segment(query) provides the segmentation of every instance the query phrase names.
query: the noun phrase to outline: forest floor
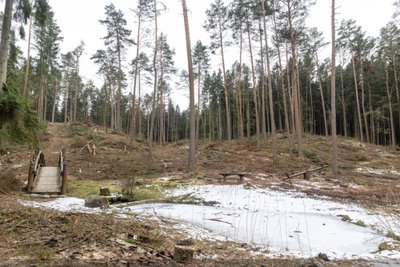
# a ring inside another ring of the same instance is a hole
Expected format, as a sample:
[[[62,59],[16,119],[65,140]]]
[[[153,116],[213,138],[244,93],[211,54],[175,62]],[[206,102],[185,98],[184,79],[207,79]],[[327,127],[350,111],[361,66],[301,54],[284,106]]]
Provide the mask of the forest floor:
[[[339,173],[334,173],[328,168],[312,173],[310,180],[304,180],[302,176],[286,180],[282,180],[288,175],[319,167],[330,161],[331,153],[330,137],[305,135],[303,141],[303,152],[300,156],[290,145],[287,136],[282,133],[278,134],[276,159],[272,159],[271,139],[267,137],[258,150],[254,140],[224,142],[202,141],[198,142],[196,172],[187,172],[188,158],[188,141],[183,141],[160,146],[154,145],[151,159],[147,144],[138,140],[130,142],[129,137],[106,132],[100,127],[77,124],[50,124],[40,138],[40,147],[44,152],[47,164],[56,166],[59,153],[63,147],[67,149],[68,185],[68,196],[82,198],[99,193],[99,187],[109,187],[112,192],[133,191],[133,200],[141,203],[152,200],[163,201],[162,191],[190,184],[218,184],[222,172],[235,172],[245,174],[243,183],[264,188],[271,187],[299,192],[312,196],[323,196],[340,201],[344,201],[399,216],[400,178],[400,149],[363,144],[354,139],[339,137],[338,143]],[[156,221],[147,220],[139,216],[135,219],[118,217],[107,212],[96,214],[86,214],[45,210],[22,205],[20,200],[49,201],[45,198],[35,198],[19,192],[18,182],[26,182],[30,159],[34,151],[30,147],[14,146],[4,155],[0,155],[0,266],[18,265],[37,266],[182,266],[173,260],[174,245],[180,240],[187,238],[186,234],[172,227],[168,228],[169,222],[165,222],[162,230]],[[247,244],[231,242],[196,241],[196,255],[202,255],[216,250],[218,258],[196,257],[188,266],[370,266],[366,260],[346,260],[326,261],[322,258],[269,258],[246,249]],[[96,146],[96,155],[91,154],[85,146],[89,143]],[[236,183],[235,179],[228,179],[227,183]]]

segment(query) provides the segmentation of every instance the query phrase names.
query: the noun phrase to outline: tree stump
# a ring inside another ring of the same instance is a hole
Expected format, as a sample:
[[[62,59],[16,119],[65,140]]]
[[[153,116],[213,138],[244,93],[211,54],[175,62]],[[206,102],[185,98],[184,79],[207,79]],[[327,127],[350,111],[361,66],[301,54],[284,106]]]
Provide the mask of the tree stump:
[[[111,195],[110,190],[108,187],[100,187],[100,196],[109,196]]]
[[[188,263],[192,261],[193,259],[195,250],[194,245],[194,241],[191,239],[185,239],[176,243],[176,244],[174,248],[174,255],[173,257],[176,262],[184,263]]]
[[[173,257],[176,262],[184,263],[188,263],[192,261],[194,256],[195,249],[193,247],[189,246],[175,245],[174,249],[174,253]]]

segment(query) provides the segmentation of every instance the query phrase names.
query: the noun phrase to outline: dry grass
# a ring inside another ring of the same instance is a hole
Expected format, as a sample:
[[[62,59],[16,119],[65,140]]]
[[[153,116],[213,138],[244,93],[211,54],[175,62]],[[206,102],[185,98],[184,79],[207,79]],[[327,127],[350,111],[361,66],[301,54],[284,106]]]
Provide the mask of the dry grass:
[[[0,230],[1,234],[0,251],[0,262],[14,259],[14,263],[37,263],[51,265],[61,259],[73,261],[97,260],[101,262],[106,262],[110,259],[123,259],[136,262],[140,259],[144,261],[156,261],[167,264],[171,263],[169,251],[171,251],[173,240],[160,239],[157,225],[149,222],[143,223],[136,219],[117,219],[111,214],[105,214],[95,215],[52,212],[34,208],[25,207],[21,205],[13,198],[3,199],[0,211]],[[163,253],[164,257],[158,257],[160,242],[167,254]],[[135,244],[130,246],[128,241],[135,240]],[[139,246],[143,252],[137,253]]]
[[[21,187],[21,181],[16,178],[15,171],[11,169],[7,169],[9,170],[4,170],[0,171],[0,194],[7,194],[14,193],[20,191]]]

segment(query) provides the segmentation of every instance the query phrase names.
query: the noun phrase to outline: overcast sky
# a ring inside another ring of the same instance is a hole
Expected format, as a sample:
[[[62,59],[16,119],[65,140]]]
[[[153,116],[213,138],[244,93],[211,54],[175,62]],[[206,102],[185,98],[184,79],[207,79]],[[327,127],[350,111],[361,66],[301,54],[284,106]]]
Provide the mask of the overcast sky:
[[[136,36],[135,16],[132,10],[136,7],[136,1],[127,0],[48,0],[54,11],[57,22],[61,29],[64,40],[61,45],[62,53],[70,51],[77,47],[82,39],[86,45],[81,64],[81,74],[85,80],[92,79],[100,87],[102,78],[97,74],[97,67],[90,59],[97,49],[103,49],[103,42],[102,37],[106,35],[105,27],[99,24],[98,19],[105,19],[104,7],[112,2],[117,8],[122,10],[128,22],[128,27],[132,30],[133,36]],[[343,19],[355,19],[368,35],[378,37],[380,29],[390,20],[393,13],[393,0],[336,0],[337,12],[337,18],[339,22]],[[180,0],[163,0],[168,10],[161,15],[159,22],[159,32],[164,32],[167,36],[167,41],[176,53],[175,59],[176,67],[183,69],[187,68],[185,40],[181,2]],[[209,40],[208,34],[202,27],[206,18],[205,12],[215,0],[187,0],[192,46],[199,40],[208,46]],[[330,12],[331,0],[317,0],[317,4],[312,9],[311,14],[307,21],[307,25],[315,27],[324,32],[326,40],[330,41]],[[183,92],[175,92],[174,100],[185,110],[188,102]],[[136,56],[133,48],[127,53],[127,59],[131,60]],[[212,67],[216,69],[220,66],[217,58],[212,61]],[[226,4],[231,0],[225,0]],[[127,83],[131,86],[131,80]],[[234,55],[234,51],[229,51]]]

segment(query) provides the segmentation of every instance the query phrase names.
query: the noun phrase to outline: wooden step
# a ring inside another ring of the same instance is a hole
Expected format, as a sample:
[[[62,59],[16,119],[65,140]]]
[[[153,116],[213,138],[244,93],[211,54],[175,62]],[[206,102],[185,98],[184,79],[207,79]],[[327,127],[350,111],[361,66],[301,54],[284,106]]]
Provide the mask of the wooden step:
[[[59,167],[41,167],[36,178],[33,186],[32,193],[43,194],[59,194],[61,191],[61,176],[60,178],[61,173]]]

